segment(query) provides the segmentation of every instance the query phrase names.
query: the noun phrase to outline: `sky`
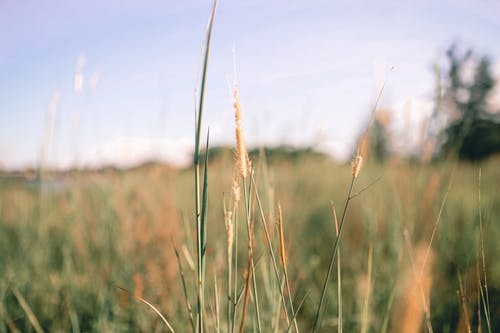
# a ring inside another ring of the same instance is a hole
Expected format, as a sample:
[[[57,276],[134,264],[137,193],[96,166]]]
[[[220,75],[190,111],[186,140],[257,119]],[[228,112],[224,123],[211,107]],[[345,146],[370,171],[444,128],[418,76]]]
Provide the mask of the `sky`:
[[[409,122],[413,128],[431,112],[434,82],[433,63],[444,63],[444,52],[453,42],[489,56],[500,73],[500,3],[495,1],[308,1],[220,0],[215,20],[208,72],[203,134],[210,127],[211,144],[234,144],[234,117],[231,88],[234,78],[235,59],[245,138],[250,146],[286,144],[313,147],[326,152],[339,159],[347,158],[368,120],[371,108],[381,86],[386,82],[380,108],[390,109],[395,122]],[[0,168],[11,169],[37,166],[41,163],[60,168],[109,164],[125,166],[152,159],[179,164],[187,163],[194,144],[194,94],[197,87],[202,47],[211,4],[209,0],[170,1],[166,0],[48,1],[1,0],[0,5]]]

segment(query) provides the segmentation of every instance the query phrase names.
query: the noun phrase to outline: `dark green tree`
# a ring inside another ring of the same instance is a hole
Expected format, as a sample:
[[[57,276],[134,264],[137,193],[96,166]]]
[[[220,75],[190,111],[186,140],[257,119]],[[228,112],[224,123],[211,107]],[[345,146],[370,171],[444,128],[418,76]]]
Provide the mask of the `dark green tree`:
[[[373,157],[375,161],[381,163],[385,162],[388,158],[390,154],[389,149],[389,142],[387,124],[382,117],[375,117],[372,127],[369,132],[369,154]]]
[[[491,71],[491,60],[485,56],[479,57],[469,50],[461,55],[454,44],[447,52],[448,70],[444,79],[444,92],[441,100],[440,111],[445,112],[449,120],[441,134],[443,143],[441,149],[441,156],[454,155],[463,160],[480,160],[500,151],[500,116],[488,109],[487,99],[495,85],[495,80]],[[468,71],[470,75],[464,75]]]

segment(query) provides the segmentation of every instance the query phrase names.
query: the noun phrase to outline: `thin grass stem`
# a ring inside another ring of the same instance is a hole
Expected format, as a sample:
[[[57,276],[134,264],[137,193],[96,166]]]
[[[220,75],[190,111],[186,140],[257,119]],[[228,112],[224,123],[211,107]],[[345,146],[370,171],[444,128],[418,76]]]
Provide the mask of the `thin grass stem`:
[[[190,322],[192,330],[193,333],[196,331],[195,324],[193,316],[192,308],[189,299],[187,289],[184,272],[182,266],[179,253],[175,245],[176,244],[173,245],[174,249],[174,250],[177,260],[183,289],[184,297],[186,302],[186,306],[188,311]]]
[[[200,140],[202,121],[206,80],[212,31],[217,4],[217,0],[214,0],[207,28],[206,33],[202,63],[200,86],[200,92],[198,104],[195,110],[195,126],[196,130],[195,135],[194,163],[195,177],[195,214],[197,241],[197,328],[198,332],[202,333],[204,328],[204,313],[203,309],[204,303],[204,292],[203,288],[204,280],[203,273],[204,269],[203,256],[203,232],[201,208],[200,188],[199,184],[200,180],[199,159],[200,155]]]
[[[44,332],[38,320],[25,299],[23,296],[16,287],[12,287],[11,289],[19,304],[25,313],[33,328],[36,332],[37,333],[42,333]]]
[[[277,280],[279,285],[281,285],[281,280],[278,269],[276,257],[274,253],[268,229],[260,198],[255,186],[254,186],[257,204],[263,226],[268,247],[271,257],[275,274]],[[287,308],[285,300],[283,293],[282,288],[279,288],[282,303],[285,314],[287,325],[289,325],[289,317]],[[252,181],[255,185],[255,180],[253,175],[251,172],[250,176]]]
[[[299,332],[298,326],[296,320],[296,314],[294,308],[291,294],[291,290],[289,282],[286,258],[285,244],[283,226],[283,221],[282,214],[281,205],[278,205],[278,223],[279,229],[280,251],[280,255],[286,287],[287,289],[288,298],[293,318],[294,317],[293,321],[295,329],[297,333]]]
[[[122,287],[118,286],[115,286],[119,289],[131,295],[137,300],[145,304],[153,310],[161,319],[172,333],[175,333],[175,331],[171,325],[168,321],[154,305],[143,298],[137,295],[135,295],[128,290]]]
[[[339,230],[338,235],[332,248],[327,273],[324,281],[319,303],[314,320],[313,325],[312,332],[314,333],[319,327],[320,313],[321,315],[322,307],[324,302],[328,284],[335,259],[340,241],[348,208],[352,197],[351,197],[355,182],[356,178],[353,174],[345,203],[343,212],[339,226]]]
[[[338,330],[337,328],[338,333],[341,333],[343,330],[343,324],[342,317],[343,319],[342,310],[342,294],[341,271],[341,259],[340,250],[338,250],[337,253],[337,283],[338,305]],[[334,218],[336,234],[337,238],[339,235],[339,225],[337,217],[336,210],[332,201],[332,213]]]
[[[491,317],[488,287],[486,270],[485,259],[484,234],[483,227],[482,215],[481,194],[481,168],[479,168],[478,177],[478,203],[480,231],[481,256],[481,258],[484,282],[483,280],[484,288],[485,292],[481,294],[483,294],[485,299],[485,314],[488,331],[490,333],[492,332],[491,327]]]
[[[250,181],[247,194],[247,187],[246,180],[247,179],[243,178],[243,188],[245,204],[246,209],[247,227],[249,243],[249,246],[252,247],[252,256],[250,257],[252,269],[252,288],[254,300],[255,310],[256,315],[257,327],[259,333],[262,331],[261,326],[260,312],[259,305],[257,290],[256,280],[255,269],[253,258],[253,248],[254,234],[253,236],[254,229],[252,220],[251,209],[252,206],[251,201],[251,196],[248,194],[252,192],[253,187]],[[252,169],[249,170],[251,175],[253,173]]]

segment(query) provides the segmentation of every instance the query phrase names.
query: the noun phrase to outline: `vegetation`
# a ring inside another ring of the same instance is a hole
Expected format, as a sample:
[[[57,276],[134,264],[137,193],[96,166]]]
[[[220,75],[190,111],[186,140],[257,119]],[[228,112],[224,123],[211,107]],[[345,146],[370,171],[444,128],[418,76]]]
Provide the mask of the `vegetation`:
[[[480,57],[474,54],[472,50],[466,51],[463,55],[459,53],[457,46],[453,45],[447,52],[448,66],[443,89],[443,96],[438,98],[439,112],[444,113],[448,119],[448,123],[442,134],[443,138],[442,154],[446,156],[451,154],[465,160],[480,160],[500,151],[500,117],[498,111],[488,106],[488,97],[495,85],[495,81],[491,69],[491,62],[487,56]],[[467,70],[470,74],[466,75]]]
[[[154,304],[179,332],[191,330],[173,245],[178,249],[192,308],[195,303],[193,233],[186,234],[185,225],[192,225],[192,169],[180,170],[158,165],[149,166],[127,172],[108,171],[80,173],[64,179],[64,187],[55,192],[40,193],[21,180],[0,185],[0,331],[16,329],[29,332],[33,327],[13,290],[20,292],[44,331],[166,331],[165,327],[148,307],[133,300],[130,295],[115,286],[120,286]],[[417,309],[421,309],[420,296],[413,289],[411,252],[415,259],[428,245],[450,182],[451,184],[431,248],[426,276],[431,281],[428,291],[433,331],[456,331],[467,322],[457,292],[461,275],[471,325],[487,328],[476,271],[483,275],[480,247],[480,210],[482,214],[486,272],[491,312],[492,331],[498,330],[498,302],[500,283],[500,266],[495,254],[499,252],[498,202],[500,194],[494,185],[500,177],[497,158],[481,164],[481,206],[478,202],[478,165],[459,164],[454,168],[449,162],[432,166],[409,164],[403,161],[393,161],[382,167],[372,163],[363,167],[355,193],[381,177],[374,185],[353,199],[340,249],[344,332],[358,331],[364,319],[368,328],[375,331],[397,331],[412,300]],[[292,161],[284,159],[267,166],[262,160],[255,160],[257,188],[273,245],[278,257],[277,202],[281,202],[288,275],[295,308],[307,294],[297,319],[300,330],[310,328],[318,302],[331,246],[335,238],[335,226],[330,201],[340,211],[351,174],[350,165],[339,165],[328,159],[304,159]],[[220,329],[225,332],[226,235],[224,222],[223,203],[231,192],[233,170],[232,161],[219,159],[210,164],[209,182],[206,293],[207,331],[215,331],[215,275],[217,282]],[[263,328],[277,327],[284,332],[286,324],[283,311],[279,316],[280,298],[269,256],[260,213],[256,204],[254,209],[255,233],[255,273]],[[327,293],[322,332],[336,329],[338,312],[336,278],[333,273]],[[247,263],[246,225],[239,223],[238,291],[244,283]],[[249,306],[246,321],[249,329],[256,324],[253,306]],[[372,268],[370,278],[368,272],[370,250]],[[241,314],[241,304],[237,309],[237,324]],[[238,214],[242,219],[245,215],[241,206]],[[409,245],[405,239],[405,231],[409,236]]]
[[[340,164],[307,149],[295,151],[288,148],[260,149],[258,154],[247,151],[243,131],[243,116],[236,83],[234,89],[236,147],[230,157],[221,149],[210,149],[208,136],[202,137],[203,102],[211,34],[215,11],[214,5],[207,33],[195,123],[195,148],[192,167],[181,169],[153,163],[125,171],[113,169],[75,171],[63,174],[40,172],[40,177],[2,177],[0,191],[0,332],[116,332],[186,332],[298,332],[303,331],[420,332],[499,331],[500,264],[495,255],[500,251],[498,218],[500,194],[494,184],[499,180],[498,156],[483,161],[481,165],[444,160],[434,164],[425,164],[385,155],[382,143],[375,142],[381,153],[371,160],[364,155],[370,142],[370,126],[378,121],[374,107],[369,125],[361,139],[352,164]],[[219,154],[210,159],[210,152]]]

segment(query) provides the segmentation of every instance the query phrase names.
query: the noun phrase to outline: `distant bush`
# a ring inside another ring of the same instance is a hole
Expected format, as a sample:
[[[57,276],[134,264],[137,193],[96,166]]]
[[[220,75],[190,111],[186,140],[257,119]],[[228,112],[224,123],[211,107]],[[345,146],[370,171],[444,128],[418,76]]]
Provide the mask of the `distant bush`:
[[[294,162],[300,159],[319,158],[327,158],[327,155],[321,152],[317,151],[310,147],[300,148],[283,145],[273,147],[269,146],[250,149],[248,153],[251,160],[255,159],[263,154],[267,160],[272,162],[277,161],[284,161],[286,160]],[[208,161],[211,162],[232,157],[235,153],[233,148],[229,146],[216,146],[208,149]],[[202,161],[205,160],[205,150],[199,153]]]
[[[441,150],[441,157],[452,155],[464,160],[481,160],[493,154],[500,152],[500,116],[488,107],[487,100],[496,83],[491,70],[491,62],[487,56],[478,57],[471,49],[462,54],[457,51],[457,47],[453,45],[447,52],[448,68],[444,81],[444,89],[442,101],[438,107],[439,112],[444,112],[448,121],[441,134],[442,145]],[[440,95],[437,100],[441,101]]]

